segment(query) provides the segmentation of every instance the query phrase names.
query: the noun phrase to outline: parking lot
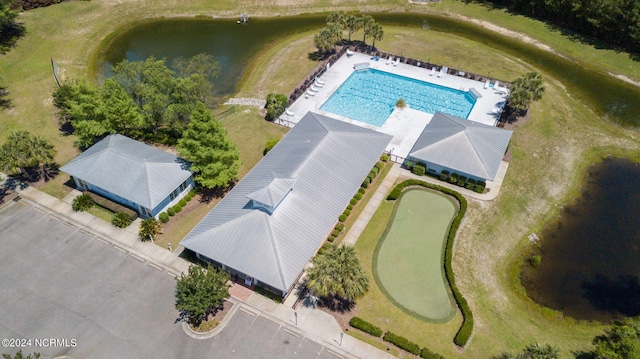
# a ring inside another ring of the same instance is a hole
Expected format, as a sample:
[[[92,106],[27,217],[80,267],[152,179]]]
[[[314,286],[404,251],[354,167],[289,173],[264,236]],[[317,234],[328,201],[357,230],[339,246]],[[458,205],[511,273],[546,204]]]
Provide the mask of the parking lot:
[[[132,253],[112,242],[40,208],[22,201],[8,205],[0,213],[0,339],[23,339],[22,353],[40,352],[46,358],[66,355],[72,358],[338,358],[343,357],[320,344],[310,340],[290,326],[283,326],[251,310],[240,308],[221,332],[212,338],[201,340],[191,338],[183,330],[174,306],[175,279],[167,270]],[[18,347],[7,347],[4,342],[0,352],[10,354],[18,351]]]

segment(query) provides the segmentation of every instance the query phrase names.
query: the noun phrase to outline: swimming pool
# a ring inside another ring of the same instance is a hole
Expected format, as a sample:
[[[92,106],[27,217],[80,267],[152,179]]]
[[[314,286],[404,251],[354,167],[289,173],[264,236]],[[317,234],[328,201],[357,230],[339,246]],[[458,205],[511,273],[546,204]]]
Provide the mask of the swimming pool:
[[[398,99],[402,98],[410,108],[428,113],[441,112],[463,118],[467,118],[475,104],[476,100],[470,93],[441,86],[374,69],[354,71],[349,77],[331,96],[319,109],[362,122],[381,127],[392,112]]]

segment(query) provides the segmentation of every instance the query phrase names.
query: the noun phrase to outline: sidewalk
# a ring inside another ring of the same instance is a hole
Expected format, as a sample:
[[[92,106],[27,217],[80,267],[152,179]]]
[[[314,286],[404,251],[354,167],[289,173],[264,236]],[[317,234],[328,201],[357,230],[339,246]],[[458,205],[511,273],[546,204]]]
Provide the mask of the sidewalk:
[[[400,164],[394,163],[390,171],[388,172],[383,181],[377,189],[343,240],[341,244],[354,245],[364,230],[378,208],[381,202],[386,199],[387,195],[395,183],[397,178],[402,174],[403,170],[401,169]]]
[[[273,301],[238,285],[233,285],[240,287],[229,290],[234,302],[247,309],[284,326],[293,331],[299,332],[308,338],[328,347],[347,358],[394,358],[393,356],[368,344],[346,335],[341,339],[342,329],[332,316],[314,307],[310,303],[304,302],[297,311],[297,323],[294,309]],[[68,221],[85,227],[100,237],[148,261],[161,265],[174,274],[186,273],[191,264],[177,255],[150,242],[143,242],[138,238],[139,219],[131,225],[125,229],[121,229],[90,214],[83,212],[74,212],[70,205],[73,195],[68,195],[64,201],[51,196],[32,187],[27,187],[18,191],[21,197],[28,202],[35,203],[64,218]]]

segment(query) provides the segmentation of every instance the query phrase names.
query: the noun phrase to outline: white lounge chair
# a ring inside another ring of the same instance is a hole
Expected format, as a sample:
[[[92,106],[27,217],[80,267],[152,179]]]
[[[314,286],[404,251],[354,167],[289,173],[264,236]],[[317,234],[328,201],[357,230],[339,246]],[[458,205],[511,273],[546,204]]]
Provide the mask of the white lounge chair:
[[[389,57],[387,63],[386,61],[386,65],[387,65],[391,64],[394,60],[394,57]]]
[[[314,84],[314,86],[318,87],[320,88],[324,86],[325,85],[320,83],[316,80]]]
[[[429,76],[433,76],[436,72],[436,67],[432,67],[430,72],[429,75]]]
[[[321,90],[320,87],[316,87],[315,83],[314,85],[311,86],[310,89],[315,92],[319,92]]]
[[[487,79],[484,85],[484,89],[488,89],[490,85],[490,81],[491,80]]]
[[[315,82],[321,85],[323,85],[326,83],[318,78],[317,79],[316,77]]]
[[[418,61],[416,64],[417,67],[420,67],[421,66],[421,62]]]
[[[492,87],[497,91],[500,87],[499,84],[500,86],[500,82],[497,80],[496,80]]]
[[[290,116],[294,116],[294,112],[290,111],[290,109],[286,109],[285,112],[286,115]]]
[[[448,67],[444,66],[443,66],[438,74],[438,77],[444,77],[446,76],[448,71]]]
[[[353,55],[355,53],[349,49],[346,50],[346,55],[349,57]]]
[[[397,66],[400,62],[400,58],[396,58],[396,60],[393,64],[393,66]]]
[[[316,92],[310,90],[307,90],[306,94],[305,92],[305,98],[308,98],[308,96],[315,96]]]

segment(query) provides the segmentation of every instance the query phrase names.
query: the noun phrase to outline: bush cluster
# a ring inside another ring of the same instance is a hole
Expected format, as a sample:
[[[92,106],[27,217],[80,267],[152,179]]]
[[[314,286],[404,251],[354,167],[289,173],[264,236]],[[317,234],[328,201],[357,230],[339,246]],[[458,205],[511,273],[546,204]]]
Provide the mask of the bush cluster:
[[[84,193],[73,199],[72,206],[73,211],[86,211],[91,208],[94,204],[94,202],[92,198],[88,194]]]
[[[353,317],[349,323],[350,326],[360,330],[374,336],[379,338],[383,333],[382,329],[358,317]]]
[[[380,160],[383,162],[388,162],[389,160],[389,155],[385,153],[384,153],[380,156]]]
[[[174,209],[175,213],[178,213],[182,211],[182,205],[179,204],[181,203],[179,203],[175,204],[172,208]]]
[[[167,209],[167,212],[169,216],[175,216],[176,213],[174,209],[172,208],[174,207],[171,207]]]
[[[359,187],[358,193],[363,194],[367,191],[365,189],[361,187],[360,189]]]
[[[437,353],[435,353],[431,351],[427,348],[423,348],[420,354],[420,357],[426,359],[445,359],[443,356]]]
[[[350,204],[355,206],[357,204],[358,200],[354,198],[353,197],[350,201]]]
[[[159,216],[159,220],[163,223],[167,223],[169,220],[169,216],[167,212],[161,212]]]
[[[181,207],[185,207],[187,203],[187,200],[184,198],[180,200],[179,203]]]
[[[355,199],[359,201],[360,200],[362,199],[363,195],[361,193],[357,193],[355,196]]]
[[[466,300],[462,295],[456,285],[452,268],[453,243],[459,226],[467,210],[467,202],[465,198],[457,192],[441,186],[431,184],[417,180],[407,180],[395,186],[386,199],[391,200],[395,200],[399,198],[404,188],[411,186],[421,186],[427,188],[433,189],[452,196],[458,201],[460,207],[457,215],[452,222],[448,235],[445,253],[445,273],[455,299],[459,306],[463,316],[463,322],[459,330],[454,337],[454,343],[459,346],[464,347],[470,338],[473,330],[473,316],[470,308]]]
[[[346,221],[347,217],[345,214],[343,214],[339,216],[339,221],[342,222]]]
[[[425,175],[426,171],[426,165],[422,163],[417,163],[413,168],[412,172],[417,175],[420,176],[421,176]]]
[[[332,245],[331,243],[325,242],[318,251],[318,255],[320,255],[326,252],[331,249]]]
[[[117,227],[121,228],[125,228],[131,224],[133,220],[131,218],[127,213],[121,212],[116,212],[113,216],[112,220],[112,224]]]
[[[416,355],[420,355],[421,351],[420,346],[416,344],[401,336],[399,336],[391,332],[387,331],[382,339],[412,354]]]
[[[419,356],[426,359],[444,359],[444,357],[439,354],[433,352],[427,348],[420,348],[419,345],[412,342],[405,338],[388,331],[384,334],[383,340],[388,342],[408,352]],[[358,329],[375,337],[379,338],[383,333],[382,329],[358,317],[353,317],[348,324],[352,327]]]

